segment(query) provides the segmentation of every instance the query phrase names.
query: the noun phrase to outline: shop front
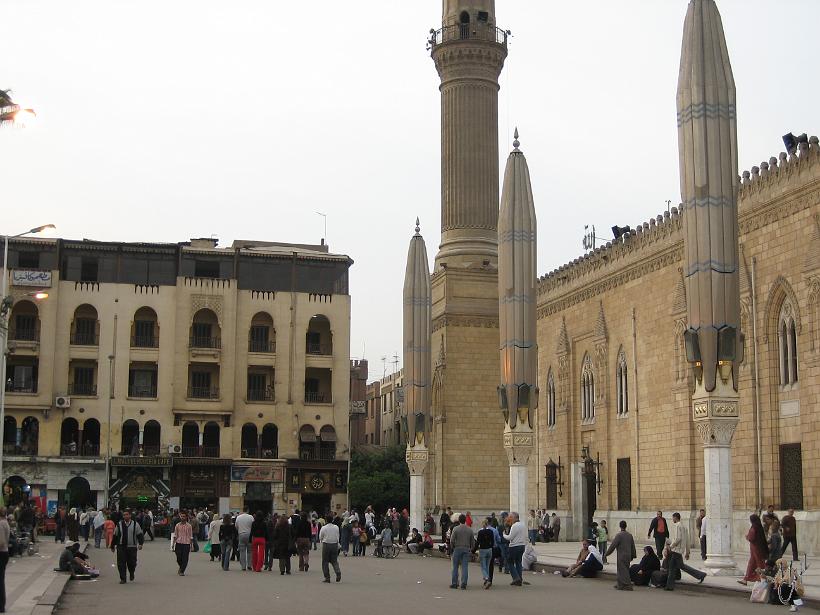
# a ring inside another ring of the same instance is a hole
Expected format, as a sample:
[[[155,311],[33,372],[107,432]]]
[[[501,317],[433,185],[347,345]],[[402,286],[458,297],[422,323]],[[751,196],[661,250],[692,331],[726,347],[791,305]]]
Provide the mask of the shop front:
[[[171,495],[170,502],[172,508],[207,508],[212,511],[218,511],[221,515],[229,511],[230,482],[231,474],[231,460],[218,458],[190,458],[180,457],[173,460],[171,471]]]
[[[236,510],[247,508],[253,512],[260,511],[266,514],[276,512],[287,512],[283,495],[284,463],[273,463],[234,464],[231,469],[231,509]]]
[[[53,514],[59,506],[63,506],[68,510],[73,508],[82,509],[96,509],[105,505],[105,462],[100,459],[90,459],[86,461],[74,461],[67,463],[61,458],[49,459],[47,477],[47,505],[49,514]]]
[[[164,510],[168,507],[170,494],[170,475],[172,460],[170,456],[141,457],[135,456],[118,456],[111,459],[112,477],[110,489],[110,502],[119,508],[147,508],[155,511]]]
[[[319,463],[294,460],[289,460],[286,474],[287,486],[287,497],[292,507],[302,510],[314,511],[321,515],[332,511],[340,513],[347,505],[346,484],[347,470],[347,465],[346,461],[323,462]]]
[[[27,504],[34,506],[44,513],[47,509],[47,463],[11,460],[8,456],[4,459],[3,485],[2,486],[5,506],[16,506]]]

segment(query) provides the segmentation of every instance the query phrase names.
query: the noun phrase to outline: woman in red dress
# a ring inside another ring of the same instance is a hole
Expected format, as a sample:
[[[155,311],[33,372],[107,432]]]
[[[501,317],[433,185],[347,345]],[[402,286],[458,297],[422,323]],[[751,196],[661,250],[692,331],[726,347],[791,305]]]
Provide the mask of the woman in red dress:
[[[750,516],[751,527],[747,533],[746,538],[750,545],[750,557],[744,579],[737,581],[745,586],[749,581],[753,582],[761,579],[756,570],[765,568],[765,563],[768,556],[768,545],[766,540],[765,531],[762,525],[760,517],[755,513]]]

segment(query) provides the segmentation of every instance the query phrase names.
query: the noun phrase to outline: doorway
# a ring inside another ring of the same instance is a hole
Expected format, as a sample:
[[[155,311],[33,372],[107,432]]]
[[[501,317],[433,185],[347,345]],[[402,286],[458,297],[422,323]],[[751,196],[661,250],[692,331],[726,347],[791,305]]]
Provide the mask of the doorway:
[[[267,482],[247,482],[244,501],[245,506],[250,510],[251,514],[255,514],[258,510],[265,515],[272,513],[272,506],[271,483]]]
[[[330,511],[331,497],[329,494],[303,494],[301,498],[301,506],[300,510],[308,511],[309,512],[314,511],[320,515],[324,515]]]
[[[594,514],[597,508],[597,480],[595,464],[591,458],[586,458],[584,466],[584,474],[586,494],[586,502],[585,519],[586,525],[584,529],[585,536],[594,519]]]

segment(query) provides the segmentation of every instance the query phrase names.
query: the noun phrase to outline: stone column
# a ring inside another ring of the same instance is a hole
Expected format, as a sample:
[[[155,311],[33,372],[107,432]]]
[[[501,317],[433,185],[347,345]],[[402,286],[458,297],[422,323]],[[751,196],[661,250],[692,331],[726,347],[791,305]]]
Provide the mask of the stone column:
[[[707,525],[707,558],[705,565],[710,574],[718,576],[737,576],[740,572],[732,558],[732,486],[731,443],[739,418],[739,398],[730,381],[724,382],[718,377],[718,385],[714,392],[709,392],[699,383],[693,396],[693,419],[704,446],[705,502]]]
[[[408,446],[406,452],[406,460],[410,474],[410,528],[416,528],[421,532],[423,528],[425,515],[425,477],[424,472],[429,460],[429,453],[427,447],[417,444],[413,446]]]
[[[510,470],[510,511],[518,512],[522,520],[526,518],[528,507],[527,491],[528,483],[528,462],[533,449],[533,431],[527,423],[519,422],[514,429],[506,424],[503,436],[504,445],[508,458]]]

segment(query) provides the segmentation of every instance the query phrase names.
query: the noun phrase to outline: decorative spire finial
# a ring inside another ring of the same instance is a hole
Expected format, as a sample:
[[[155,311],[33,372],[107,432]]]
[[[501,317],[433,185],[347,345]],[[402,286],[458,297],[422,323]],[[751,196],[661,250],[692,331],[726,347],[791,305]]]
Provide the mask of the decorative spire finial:
[[[517,130],[517,126],[514,131],[514,137],[513,146],[515,151],[518,151],[520,146],[518,128]]]
[[[416,219],[415,234],[418,235],[420,234],[420,227],[419,218],[417,217]]]

